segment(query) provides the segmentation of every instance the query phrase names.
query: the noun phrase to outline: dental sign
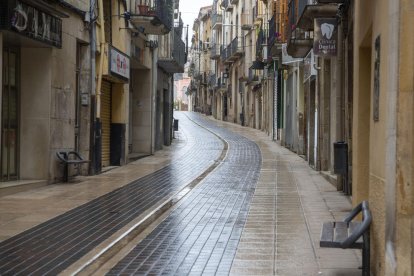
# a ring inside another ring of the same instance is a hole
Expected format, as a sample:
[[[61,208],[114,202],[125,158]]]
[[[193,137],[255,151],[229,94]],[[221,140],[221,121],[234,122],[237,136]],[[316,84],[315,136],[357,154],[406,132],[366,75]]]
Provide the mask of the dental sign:
[[[322,57],[333,57],[337,55],[337,44],[338,36],[337,31],[338,27],[337,18],[314,18],[314,41],[313,50],[315,55]]]
[[[51,15],[27,4],[23,3],[17,0],[15,6],[11,15],[10,25],[12,30],[20,34],[33,39],[61,48],[62,46],[62,23],[61,19]]]

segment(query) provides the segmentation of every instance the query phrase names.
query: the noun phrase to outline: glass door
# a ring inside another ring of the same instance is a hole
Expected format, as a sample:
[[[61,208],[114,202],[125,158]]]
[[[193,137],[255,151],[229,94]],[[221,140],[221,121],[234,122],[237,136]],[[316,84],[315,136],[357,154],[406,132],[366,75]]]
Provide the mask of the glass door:
[[[3,52],[3,78],[2,101],[2,117],[1,126],[2,130],[1,147],[1,181],[17,180],[18,176],[18,137],[19,133],[18,122],[18,78],[17,73],[19,72],[18,67],[18,54],[16,50],[5,48]]]

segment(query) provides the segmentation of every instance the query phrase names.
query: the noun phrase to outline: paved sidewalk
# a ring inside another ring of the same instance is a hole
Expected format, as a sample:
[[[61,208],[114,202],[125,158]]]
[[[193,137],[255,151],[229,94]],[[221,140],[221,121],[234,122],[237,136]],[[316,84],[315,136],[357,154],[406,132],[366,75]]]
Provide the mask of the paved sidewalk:
[[[263,162],[259,179],[250,209],[249,214],[231,271],[231,275],[278,275],[282,276],[295,275],[361,275],[361,257],[360,250],[319,248],[319,241],[322,223],[326,221],[341,220],[352,208],[349,198],[339,192],[324,178],[317,172],[310,168],[306,162],[301,157],[272,141],[261,131],[221,122],[221,125],[254,141],[259,145],[262,153]]]

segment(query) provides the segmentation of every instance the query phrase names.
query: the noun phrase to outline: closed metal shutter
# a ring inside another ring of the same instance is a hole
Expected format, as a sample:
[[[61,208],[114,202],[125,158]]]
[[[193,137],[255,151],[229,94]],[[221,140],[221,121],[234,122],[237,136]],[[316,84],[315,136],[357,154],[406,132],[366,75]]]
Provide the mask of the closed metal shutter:
[[[111,115],[111,83],[106,81],[102,81],[101,96],[101,109],[102,131],[102,166],[105,167],[110,165],[110,137]]]

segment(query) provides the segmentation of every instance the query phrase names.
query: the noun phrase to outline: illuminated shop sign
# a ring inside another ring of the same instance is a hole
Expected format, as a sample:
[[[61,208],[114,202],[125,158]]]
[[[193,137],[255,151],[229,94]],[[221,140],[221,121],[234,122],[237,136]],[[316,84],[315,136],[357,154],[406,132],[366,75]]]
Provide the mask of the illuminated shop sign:
[[[20,1],[15,1],[15,3],[10,15],[10,29],[13,31],[25,36],[48,44],[60,48],[62,47],[62,20],[43,11]]]

